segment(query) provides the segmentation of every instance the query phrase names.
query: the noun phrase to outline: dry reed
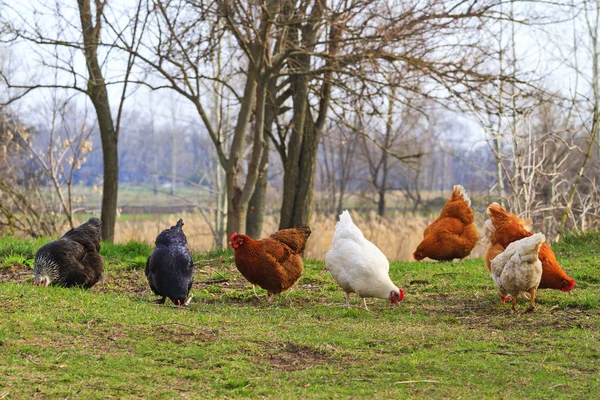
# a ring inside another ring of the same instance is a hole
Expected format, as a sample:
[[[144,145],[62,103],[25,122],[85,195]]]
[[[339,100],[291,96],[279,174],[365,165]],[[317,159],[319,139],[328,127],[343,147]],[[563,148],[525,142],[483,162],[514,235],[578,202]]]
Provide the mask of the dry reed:
[[[361,215],[351,212],[354,223],[361,229],[365,237],[379,247],[390,260],[407,261],[412,260],[412,253],[422,238],[422,233],[426,226],[434,220],[436,216],[403,215],[397,214],[387,218],[381,218],[373,212],[366,215]],[[126,219],[119,219],[116,224],[115,239],[118,243],[133,240],[141,241],[153,244],[156,237],[161,231],[175,224],[178,218],[183,218],[185,223],[184,230],[188,239],[189,247],[193,250],[202,252],[214,249],[214,242],[211,229],[200,213],[184,213],[180,215],[159,215],[151,220],[144,216],[137,217],[133,215]],[[323,260],[330,247],[336,223],[335,216],[316,215],[312,217],[311,224],[312,234],[307,243],[305,257],[319,260]],[[266,216],[262,237],[276,231],[278,227],[278,218],[274,216]],[[482,257],[485,250],[485,239],[477,244],[470,257],[475,258]],[[483,215],[476,219],[481,238],[486,233],[483,225]]]

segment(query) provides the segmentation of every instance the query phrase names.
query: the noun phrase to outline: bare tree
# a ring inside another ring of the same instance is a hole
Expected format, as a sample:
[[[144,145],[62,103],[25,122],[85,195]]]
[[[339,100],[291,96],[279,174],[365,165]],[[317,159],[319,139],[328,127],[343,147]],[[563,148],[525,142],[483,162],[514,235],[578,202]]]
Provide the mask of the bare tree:
[[[5,21],[8,26],[7,32],[12,35],[11,40],[20,39],[41,47],[50,49],[54,61],[48,63],[41,52],[42,65],[62,72],[66,75],[59,84],[55,83],[15,84],[3,75],[5,82],[11,87],[23,90],[21,97],[33,90],[46,88],[74,90],[86,94],[95,109],[101,138],[104,164],[103,189],[101,212],[103,241],[112,241],[114,237],[114,228],[116,220],[119,176],[118,140],[123,106],[127,95],[129,79],[135,60],[131,52],[127,58],[121,80],[122,88],[115,118],[109,102],[108,88],[98,50],[102,45],[101,37],[104,22],[115,32],[118,38],[132,48],[136,48],[140,36],[144,28],[143,21],[139,20],[142,2],[138,2],[137,11],[129,22],[130,34],[125,38],[124,30],[111,23],[106,16],[107,1],[94,1],[92,8],[91,0],[78,0],[76,12],[81,26],[77,27],[69,20],[71,10],[67,10],[57,3],[53,11],[57,30],[49,33],[43,31],[37,20],[32,22],[22,10],[9,7],[15,20]],[[81,51],[85,57],[87,77],[77,70],[75,59],[75,51]],[[73,33],[71,29],[77,29],[82,40]],[[84,87],[80,86],[79,81],[86,83]],[[58,48],[64,48],[66,52],[61,52]],[[37,12],[29,10],[35,16]],[[34,8],[43,5],[35,4]]]
[[[10,229],[13,234],[20,232],[36,237],[43,235],[55,235],[66,223],[71,229],[73,225],[74,205],[78,199],[73,192],[73,181],[75,173],[85,161],[86,156],[92,151],[91,131],[84,116],[80,121],[73,117],[75,108],[70,103],[70,99],[62,100],[53,95],[49,105],[50,123],[48,131],[44,131],[44,125],[37,129],[24,127],[17,119],[3,117],[1,141],[3,155],[0,158],[3,172],[0,176],[1,198],[0,215],[0,224]]]

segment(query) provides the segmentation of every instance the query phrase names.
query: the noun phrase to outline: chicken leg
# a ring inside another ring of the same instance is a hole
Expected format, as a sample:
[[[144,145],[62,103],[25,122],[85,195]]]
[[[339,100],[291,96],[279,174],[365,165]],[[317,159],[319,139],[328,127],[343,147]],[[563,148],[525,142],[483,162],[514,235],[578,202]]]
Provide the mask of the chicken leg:
[[[346,297],[346,308],[348,309],[350,306],[349,301],[350,303],[350,294],[347,292],[345,293]]]
[[[512,297],[512,305],[511,312],[516,312],[516,304],[518,296],[519,295]]]
[[[363,297],[362,300],[364,307],[366,311],[369,311],[368,306],[367,308],[366,298]]]
[[[253,289],[254,296],[258,299],[260,300],[260,298],[256,291],[255,286],[256,285],[252,285]]]
[[[535,304],[534,306],[535,296],[537,288],[532,288],[528,291],[531,297],[530,302],[530,306],[527,312],[531,312],[535,311]]]

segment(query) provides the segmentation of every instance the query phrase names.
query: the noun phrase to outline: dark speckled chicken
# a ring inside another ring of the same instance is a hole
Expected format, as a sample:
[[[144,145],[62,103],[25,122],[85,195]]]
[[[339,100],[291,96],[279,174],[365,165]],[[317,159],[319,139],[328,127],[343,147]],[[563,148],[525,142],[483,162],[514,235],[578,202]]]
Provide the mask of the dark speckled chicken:
[[[36,253],[34,265],[34,274],[35,284],[42,286],[55,285],[68,287],[77,286],[89,288],[96,284],[102,277],[104,266],[103,256],[99,255],[101,235],[101,221],[97,218],[90,218],[87,222],[68,231],[62,238],[48,243],[40,248]]]
[[[148,258],[145,273],[148,279],[150,287],[155,294],[162,297],[159,303],[163,303],[167,297],[176,305],[186,305],[189,301],[188,296],[193,282],[194,274],[194,269],[191,254],[187,247],[187,240],[182,228],[184,224],[181,218],[176,225],[161,232],[158,236],[155,242],[156,247],[153,251],[152,255]]]

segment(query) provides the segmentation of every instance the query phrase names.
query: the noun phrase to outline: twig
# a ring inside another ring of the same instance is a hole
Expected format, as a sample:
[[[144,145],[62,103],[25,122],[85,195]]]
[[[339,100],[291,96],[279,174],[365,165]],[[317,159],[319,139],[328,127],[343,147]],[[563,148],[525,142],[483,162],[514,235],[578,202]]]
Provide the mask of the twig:
[[[7,396],[11,393],[9,392],[2,392],[4,393],[0,393],[0,399],[5,399],[3,398],[9,397]]]
[[[131,388],[119,387],[113,386],[109,386],[108,389],[113,390],[128,392],[134,392],[136,393],[141,391],[145,389]],[[105,386],[103,386],[91,384],[86,384],[87,387],[93,388],[97,388],[102,390],[106,390],[108,388]]]
[[[216,261],[220,261],[222,262],[227,260],[223,257],[219,257],[219,258],[204,260],[198,261],[192,264],[195,266],[197,266],[203,264],[210,263]]]
[[[89,332],[90,328],[90,324],[97,322],[95,320],[91,320],[87,322],[87,328],[84,333],[75,337],[74,340],[80,338],[84,336]]]
[[[549,387],[549,389],[554,389],[558,387],[565,386],[567,385],[563,383],[559,383],[561,384],[556,384]]]
[[[198,327],[197,327],[187,324],[176,322],[170,322],[166,323],[154,324],[151,326],[157,326],[157,327],[169,325],[177,325],[184,326],[197,330],[199,330]]]
[[[408,283],[412,285],[415,284],[430,284],[430,281],[426,280],[413,280]]]
[[[489,353],[493,354],[502,355],[511,356],[516,354],[511,352],[497,351],[492,351]]]
[[[204,281],[198,283],[208,285],[215,284],[229,282],[229,279],[224,278],[222,279],[211,279]]]
[[[39,363],[35,361],[34,361],[31,359],[26,355],[22,353],[21,355],[28,361],[37,366],[39,366]]]
[[[442,382],[434,380],[409,380],[405,381],[402,381],[394,382],[394,384],[403,384],[422,383],[432,383],[441,384]]]

